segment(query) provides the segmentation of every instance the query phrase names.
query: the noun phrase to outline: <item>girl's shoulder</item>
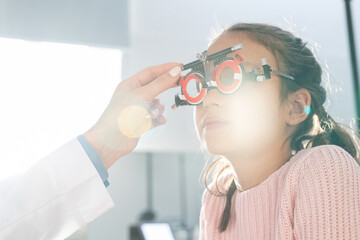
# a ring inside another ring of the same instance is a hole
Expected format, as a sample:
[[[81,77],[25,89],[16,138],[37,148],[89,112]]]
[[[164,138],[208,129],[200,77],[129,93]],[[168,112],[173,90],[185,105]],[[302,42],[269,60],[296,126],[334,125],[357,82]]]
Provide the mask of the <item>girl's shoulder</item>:
[[[343,148],[339,146],[330,144],[328,145],[322,145],[306,149],[301,150],[294,156],[302,165],[307,164],[314,163],[318,163],[328,165],[336,163],[340,161],[346,162],[348,164],[357,164],[356,160]]]
[[[300,178],[306,176],[313,175],[311,176],[317,175],[318,177],[325,176],[338,177],[347,174],[351,171],[355,174],[360,175],[360,167],[356,160],[344,149],[342,147],[335,145],[321,145],[307,149],[304,149],[298,152],[293,158],[295,158],[291,167],[293,172],[294,171],[298,172]]]
[[[256,188],[269,184],[282,182],[282,184],[290,184],[291,189],[295,191],[297,184],[301,183],[301,181],[306,181],[317,178],[332,180],[342,178],[346,175],[350,175],[355,179],[360,178],[360,166],[352,156],[344,149],[336,145],[321,145],[314,147],[300,150],[287,162],[279,169],[275,172],[263,183]],[[220,201],[219,197],[224,198],[228,188],[227,187],[234,176],[230,172],[222,174],[215,182],[215,180],[210,183],[203,193],[203,202]]]

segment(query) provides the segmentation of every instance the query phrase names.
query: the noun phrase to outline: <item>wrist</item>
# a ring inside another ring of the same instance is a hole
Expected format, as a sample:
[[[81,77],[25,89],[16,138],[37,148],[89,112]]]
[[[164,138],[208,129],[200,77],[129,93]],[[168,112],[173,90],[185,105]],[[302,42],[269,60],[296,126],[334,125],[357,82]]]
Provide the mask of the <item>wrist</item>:
[[[92,127],[84,133],[83,134],[84,138],[87,140],[94,150],[96,152],[103,163],[106,169],[108,169],[121,157],[125,155],[118,151],[112,149],[101,141],[101,138],[97,131]]]

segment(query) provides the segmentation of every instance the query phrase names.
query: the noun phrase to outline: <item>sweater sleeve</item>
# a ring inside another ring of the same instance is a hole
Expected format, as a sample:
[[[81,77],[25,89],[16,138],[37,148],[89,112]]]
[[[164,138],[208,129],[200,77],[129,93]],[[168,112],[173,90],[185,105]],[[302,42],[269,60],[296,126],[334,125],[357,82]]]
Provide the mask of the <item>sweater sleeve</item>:
[[[323,145],[315,148],[304,163],[302,171],[299,179],[297,193],[294,205],[294,235],[295,239],[360,239],[360,167],[352,156],[342,148],[334,145]]]

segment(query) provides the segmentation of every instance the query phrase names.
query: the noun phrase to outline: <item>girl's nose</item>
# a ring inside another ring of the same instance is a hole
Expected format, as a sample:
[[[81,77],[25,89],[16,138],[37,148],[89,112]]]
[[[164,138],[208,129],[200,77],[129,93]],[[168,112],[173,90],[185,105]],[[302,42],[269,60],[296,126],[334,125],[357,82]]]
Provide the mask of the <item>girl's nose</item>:
[[[214,106],[221,107],[223,104],[223,100],[222,98],[224,97],[217,88],[209,88],[204,98],[202,103],[204,108],[209,108],[207,107]]]

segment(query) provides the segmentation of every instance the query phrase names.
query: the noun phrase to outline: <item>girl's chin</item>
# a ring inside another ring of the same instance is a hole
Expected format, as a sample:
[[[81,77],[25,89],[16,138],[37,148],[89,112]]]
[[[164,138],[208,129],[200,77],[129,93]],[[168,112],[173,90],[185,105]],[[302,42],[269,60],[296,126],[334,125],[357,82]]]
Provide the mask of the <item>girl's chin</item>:
[[[218,143],[216,144],[211,144],[207,142],[205,142],[205,148],[210,154],[217,155],[224,155],[226,151],[226,146],[220,146],[222,145]]]
[[[248,148],[250,148],[250,146],[246,146],[246,143],[241,143],[241,140],[238,139],[237,141],[231,141],[225,137],[219,137],[215,138],[205,137],[207,138],[203,138],[203,146],[205,147],[206,151],[212,154],[217,155],[225,156],[232,155],[235,153],[247,152]]]

